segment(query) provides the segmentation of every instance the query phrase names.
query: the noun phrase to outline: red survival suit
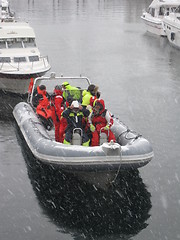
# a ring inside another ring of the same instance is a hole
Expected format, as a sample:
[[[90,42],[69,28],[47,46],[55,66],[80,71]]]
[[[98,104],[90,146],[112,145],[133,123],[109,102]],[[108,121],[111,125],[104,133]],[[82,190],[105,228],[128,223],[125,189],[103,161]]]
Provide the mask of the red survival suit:
[[[40,85],[42,86],[37,86],[36,100],[37,102],[36,113],[38,114],[46,128],[49,130],[51,129],[53,125],[52,124],[52,112],[50,108],[49,99],[48,100],[46,89],[44,85]]]
[[[91,113],[89,118],[90,128],[92,132],[92,135],[91,146],[98,146],[99,144],[99,137],[100,131],[106,133],[107,137],[108,136],[108,132],[109,130],[109,134],[108,141],[109,143],[112,139],[115,143],[116,140],[114,135],[110,129],[110,128],[113,124],[113,119],[110,114],[105,107],[104,100],[100,99],[96,99],[95,102],[92,113]],[[93,126],[93,128],[90,127]],[[101,129],[104,128],[106,129]]]
[[[63,99],[62,95],[63,91],[58,87],[60,86],[56,86],[54,90],[54,93],[52,101],[52,108],[51,106],[52,112],[52,117],[55,128],[55,140],[58,142],[62,142],[62,136],[60,134],[60,128],[63,127],[63,121],[61,121],[61,115],[64,109],[63,104]]]

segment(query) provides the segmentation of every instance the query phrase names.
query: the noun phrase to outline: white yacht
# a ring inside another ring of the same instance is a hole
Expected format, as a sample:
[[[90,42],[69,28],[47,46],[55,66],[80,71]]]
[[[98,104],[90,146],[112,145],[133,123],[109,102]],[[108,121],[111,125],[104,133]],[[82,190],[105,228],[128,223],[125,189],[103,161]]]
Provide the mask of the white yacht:
[[[170,13],[175,11],[175,10],[180,4],[180,0],[153,0],[152,2],[146,11],[144,11],[141,17],[145,24],[147,29],[147,31],[160,36],[166,36],[166,32],[163,26],[163,20],[165,16],[169,16]]]
[[[0,20],[3,21],[13,21],[15,16],[14,12],[10,11],[9,2],[6,0],[1,0],[0,3]]]
[[[44,75],[50,68],[50,65],[47,56],[41,56],[39,49],[36,45],[35,38],[35,34],[33,29],[28,23],[16,21],[11,22],[5,21],[0,22],[0,88],[9,92],[24,94],[28,91],[29,81],[30,83],[30,78],[35,78],[35,77]]]
[[[163,21],[163,23],[167,36],[168,39],[171,45],[179,49],[180,49],[180,4],[175,11],[176,12],[170,13],[170,15],[165,17]]]

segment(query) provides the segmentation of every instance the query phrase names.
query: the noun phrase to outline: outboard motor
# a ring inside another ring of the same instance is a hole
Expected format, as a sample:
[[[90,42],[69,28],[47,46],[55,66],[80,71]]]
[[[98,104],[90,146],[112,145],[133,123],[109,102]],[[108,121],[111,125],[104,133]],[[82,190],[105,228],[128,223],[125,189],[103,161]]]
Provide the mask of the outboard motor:
[[[72,141],[72,145],[81,145],[82,143],[82,129],[80,128],[74,128],[73,130]]]

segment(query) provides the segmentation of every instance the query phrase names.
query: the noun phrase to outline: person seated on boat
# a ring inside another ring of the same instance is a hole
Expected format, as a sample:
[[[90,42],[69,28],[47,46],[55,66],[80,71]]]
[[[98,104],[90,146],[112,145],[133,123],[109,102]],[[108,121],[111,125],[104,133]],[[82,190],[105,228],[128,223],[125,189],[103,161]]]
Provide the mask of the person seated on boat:
[[[39,101],[43,99],[43,94],[45,95],[48,100],[50,100],[50,96],[48,92],[46,90],[46,86],[44,85],[40,85],[36,87],[33,93],[33,96],[32,101],[33,107],[34,107],[36,108],[39,103]]]
[[[58,140],[59,138],[59,142],[63,143],[65,136],[65,131],[67,127],[67,122],[66,118],[63,117],[61,113],[60,122],[59,135]],[[64,109],[68,108],[71,104],[73,100],[72,97],[68,97],[65,103],[64,104]]]
[[[72,86],[67,82],[63,82],[62,85],[63,91],[64,89],[63,94],[63,96],[65,100],[66,101],[70,96],[73,100],[77,100],[80,101],[81,99],[81,92],[79,88]]]
[[[82,145],[85,146],[89,146],[89,143],[90,141],[86,133],[84,128],[83,119],[84,117],[88,117],[90,113],[88,109],[82,107],[77,100],[76,100],[72,102],[72,103],[67,109],[63,111],[62,116],[63,117],[67,120],[67,127],[65,133],[65,137],[63,143],[66,144],[71,144],[72,137],[73,133],[73,130],[76,128],[80,128],[82,131]]]
[[[60,85],[56,85],[54,89],[53,94],[51,97],[51,103],[52,117],[55,129],[55,140],[58,142],[60,142],[60,133],[59,135],[61,124],[61,115],[64,110],[64,105],[63,98],[62,93],[63,95],[62,86]]]
[[[95,84],[90,84],[87,89],[88,90],[84,90],[82,94],[83,98],[82,96],[82,106],[86,108],[91,112],[92,110],[93,105],[94,101],[100,97],[100,92],[98,90],[98,86],[94,85]],[[87,134],[90,139],[92,139],[92,132],[90,130],[88,122],[88,119],[85,119],[86,126],[85,129]]]
[[[98,86],[96,86],[93,84],[92,84],[88,86],[87,90],[84,90],[82,94],[83,98],[82,99],[82,106],[86,106],[84,107],[90,106],[92,107],[93,106],[93,102],[96,101],[94,100],[100,97],[100,92],[98,92]]]
[[[66,118],[63,117],[61,113],[60,123],[59,134],[59,142],[63,143],[65,136],[65,131],[67,127],[67,122]],[[68,108],[71,104],[73,100],[72,97],[68,97],[65,103],[64,104],[64,109]]]
[[[90,126],[90,129],[92,133],[91,146],[97,146],[99,145],[99,141],[100,133],[103,132],[107,135],[108,139],[108,141],[109,143],[112,139],[115,143],[116,140],[115,137],[113,133],[110,129],[113,124],[113,119],[111,116],[111,115],[107,109],[105,109],[105,104],[103,99],[96,99],[93,105],[93,110],[90,114],[88,118]]]
[[[37,86],[37,92],[33,97],[33,104],[36,108],[36,112],[39,117],[41,120],[46,129],[49,130],[53,127],[52,113],[49,99],[49,95],[46,90],[46,86],[44,85],[39,85],[41,86]]]

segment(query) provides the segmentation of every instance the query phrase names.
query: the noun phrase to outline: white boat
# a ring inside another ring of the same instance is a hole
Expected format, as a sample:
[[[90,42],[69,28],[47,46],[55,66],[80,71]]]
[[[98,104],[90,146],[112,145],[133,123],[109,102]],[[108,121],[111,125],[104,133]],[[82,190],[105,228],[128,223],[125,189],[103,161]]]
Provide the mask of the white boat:
[[[1,21],[0,24],[0,89],[15,93],[25,94],[28,90],[29,83],[31,78],[35,78],[44,75],[50,69],[50,65],[47,56],[42,56],[36,44],[36,37],[33,29],[27,22],[23,22],[14,20],[12,21]]]
[[[170,13],[170,15],[165,17],[163,20],[164,29],[165,29],[167,36],[168,39],[170,44],[175,47],[179,49],[180,49],[180,4],[179,7],[174,11],[176,12]]]
[[[166,36],[166,32],[163,26],[163,21],[164,17],[169,15],[170,13],[175,11],[175,10],[180,4],[180,0],[153,0],[152,2],[146,11],[143,11],[141,18],[144,22],[146,26],[147,30],[147,31],[160,36]]]
[[[55,73],[48,77],[40,77],[35,79],[31,96],[29,102],[21,102],[17,104],[13,110],[13,114],[19,128],[30,150],[36,159],[46,164],[50,164],[59,167],[63,170],[72,171],[86,171],[90,172],[95,171],[117,171],[121,168],[139,168],[149,163],[153,156],[153,150],[151,145],[148,140],[147,140],[140,135],[131,130],[124,124],[113,116],[114,123],[111,129],[116,138],[116,142],[104,142],[102,145],[93,147],[89,146],[73,145],[69,145],[58,142],[55,141],[54,135],[54,130],[48,131],[45,128],[35,112],[33,105],[33,92],[35,91],[36,87],[42,84],[45,85],[48,93],[53,93],[54,86],[59,85],[66,81],[67,81],[74,86],[78,86],[81,92],[88,87],[90,83],[89,79],[85,77],[55,77]]]
[[[14,12],[10,11],[9,2],[6,0],[1,0],[0,7],[0,20],[3,21],[13,21],[15,16]]]

